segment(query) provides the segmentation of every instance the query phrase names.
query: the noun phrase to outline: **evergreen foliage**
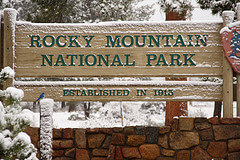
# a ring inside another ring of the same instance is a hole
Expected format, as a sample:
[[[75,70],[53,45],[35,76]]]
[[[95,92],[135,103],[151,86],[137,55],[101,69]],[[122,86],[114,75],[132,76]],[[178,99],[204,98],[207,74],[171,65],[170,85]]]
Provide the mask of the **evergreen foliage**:
[[[198,0],[196,1],[200,4],[200,8],[203,9],[211,9],[213,15],[214,14],[218,14],[218,12],[221,16],[222,14],[222,12],[226,10],[230,10],[235,11],[236,7],[236,4],[240,1],[236,0]]]
[[[27,134],[23,132],[30,124],[31,120],[31,112],[28,110],[22,110],[21,105],[20,107],[20,102],[24,95],[23,91],[12,87],[10,87],[5,90],[0,90],[0,98],[3,98],[7,99],[6,103],[6,107],[3,106],[2,102],[0,102],[0,159],[7,160],[13,160],[17,159],[22,160],[36,160],[36,154],[37,150],[36,149],[31,142],[30,138]],[[1,84],[8,78],[12,78],[14,74],[13,70],[9,67],[5,67],[0,73],[0,80]]]
[[[0,4],[2,9],[7,7],[14,8],[19,12],[19,19],[33,22],[50,23],[63,23],[86,22],[90,23],[94,22],[111,21],[116,21],[120,20],[129,21],[136,20],[141,21],[150,19],[150,16],[154,13],[153,6],[146,5],[144,6],[140,6],[136,5],[143,0],[95,0],[91,1],[87,0],[50,0],[52,1],[46,0],[24,0],[20,1],[16,0],[12,0]]]

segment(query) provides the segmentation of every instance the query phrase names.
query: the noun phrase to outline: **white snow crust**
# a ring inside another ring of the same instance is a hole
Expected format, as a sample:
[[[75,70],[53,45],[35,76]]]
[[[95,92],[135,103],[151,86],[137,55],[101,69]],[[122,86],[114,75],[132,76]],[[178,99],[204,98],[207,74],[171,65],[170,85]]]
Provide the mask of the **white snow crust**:
[[[23,90],[15,88],[16,87],[9,87],[4,91],[5,93],[5,97],[7,98],[11,97],[16,100],[21,101],[24,96],[24,94]]]
[[[45,98],[41,100],[40,101],[41,108],[40,115],[40,145],[41,159],[46,159],[51,160],[52,158],[52,137],[53,119],[52,121],[53,107],[54,103],[53,99]]]

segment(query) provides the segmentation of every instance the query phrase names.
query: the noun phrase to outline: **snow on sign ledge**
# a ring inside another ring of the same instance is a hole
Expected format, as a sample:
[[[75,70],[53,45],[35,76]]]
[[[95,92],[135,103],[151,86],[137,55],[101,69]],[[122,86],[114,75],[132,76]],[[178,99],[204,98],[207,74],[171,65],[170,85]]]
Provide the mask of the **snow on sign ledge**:
[[[229,62],[236,73],[240,74],[240,22],[230,23],[227,27],[225,27],[220,31],[222,38],[223,49],[225,53],[225,57],[227,58],[228,62]]]

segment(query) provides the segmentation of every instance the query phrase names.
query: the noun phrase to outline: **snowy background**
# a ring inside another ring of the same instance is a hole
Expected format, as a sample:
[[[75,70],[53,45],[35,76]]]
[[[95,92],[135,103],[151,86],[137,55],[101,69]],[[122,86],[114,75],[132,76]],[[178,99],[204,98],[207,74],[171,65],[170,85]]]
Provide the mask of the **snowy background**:
[[[204,10],[200,9],[199,4],[197,4],[196,0],[192,0],[191,2],[194,7],[194,10],[192,11],[192,15],[191,19],[186,20],[189,21],[222,21],[222,17],[218,15],[212,15],[210,10]],[[164,21],[165,19],[165,14],[162,10],[160,13],[159,9],[160,9],[159,5],[156,4],[158,0],[146,0],[141,3],[143,4],[154,4],[155,13],[150,20],[153,21]]]

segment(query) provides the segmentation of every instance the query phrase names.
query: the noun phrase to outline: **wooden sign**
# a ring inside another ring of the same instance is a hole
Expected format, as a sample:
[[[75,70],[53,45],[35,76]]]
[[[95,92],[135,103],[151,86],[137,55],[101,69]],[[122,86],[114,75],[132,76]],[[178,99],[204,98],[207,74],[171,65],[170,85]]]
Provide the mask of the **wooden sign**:
[[[14,21],[12,10],[4,13],[4,42],[6,42],[4,48],[4,66],[9,66],[13,67],[16,74],[15,80],[4,85],[7,86],[11,85],[24,90],[25,95],[23,101],[34,101],[43,91],[47,97],[58,101],[162,101],[169,100],[177,101],[200,100],[210,101],[211,100],[222,100],[222,84],[202,82],[155,82],[107,81],[96,82],[56,81],[25,81],[29,78],[91,77],[206,77],[204,76],[221,77],[223,74],[223,54],[219,32],[222,27],[222,23],[214,23],[208,22],[204,23],[176,22],[135,22],[119,23],[117,22],[93,24],[42,24]]]
[[[222,56],[221,39],[219,36],[219,32],[222,27],[222,23],[195,23],[177,22],[173,23],[169,22],[153,23],[149,22],[129,23],[76,24],[39,24],[20,22],[16,22],[16,51],[14,60],[15,64],[16,77],[35,77],[39,76],[44,77],[100,77],[104,76],[119,77],[138,77],[179,76],[222,76]]]
[[[240,24],[238,23],[234,23],[230,25],[230,29],[229,27],[224,27],[221,31],[222,41],[223,45],[223,49],[225,53],[225,57],[227,58],[228,62],[229,62],[236,73],[240,74]]]
[[[164,81],[157,82],[151,81],[145,82],[147,81],[116,81],[118,82],[110,81],[76,81],[54,82],[53,81],[47,82],[19,82],[15,82],[15,84],[18,88],[23,89],[27,97],[23,97],[27,100],[35,100],[39,95],[39,93],[44,92],[46,97],[50,97],[56,101],[168,101],[180,101],[188,101],[188,100],[192,101],[196,100],[205,101],[209,101],[213,100],[217,101],[222,100],[222,85],[211,82],[191,82],[183,81],[178,83],[169,81],[164,82]]]

